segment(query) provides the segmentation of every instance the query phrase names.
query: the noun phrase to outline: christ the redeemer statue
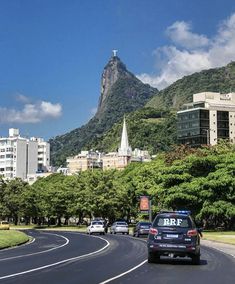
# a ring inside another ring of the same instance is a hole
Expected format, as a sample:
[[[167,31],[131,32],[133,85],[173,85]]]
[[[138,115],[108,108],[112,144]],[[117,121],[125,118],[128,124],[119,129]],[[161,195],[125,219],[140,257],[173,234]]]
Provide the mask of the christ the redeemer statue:
[[[117,51],[119,50],[112,50],[113,54],[113,57],[116,57],[117,55]]]

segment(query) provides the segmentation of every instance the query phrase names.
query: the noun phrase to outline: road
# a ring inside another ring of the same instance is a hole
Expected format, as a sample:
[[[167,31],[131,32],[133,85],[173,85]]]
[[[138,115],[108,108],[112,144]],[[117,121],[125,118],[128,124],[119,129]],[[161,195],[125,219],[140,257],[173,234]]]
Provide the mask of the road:
[[[227,284],[234,283],[235,275],[235,258],[226,255],[213,249],[206,247],[202,247],[201,264],[198,266],[192,265],[189,259],[163,259],[160,264],[149,264],[146,262],[147,254],[145,240],[134,238],[130,236],[116,235],[94,236],[73,232],[50,232],[29,230],[28,233],[35,239],[32,243],[15,248],[0,251],[0,283],[35,284],[70,284],[74,283],[78,284],[113,283],[139,283],[180,284],[185,283],[196,284],[200,283]]]

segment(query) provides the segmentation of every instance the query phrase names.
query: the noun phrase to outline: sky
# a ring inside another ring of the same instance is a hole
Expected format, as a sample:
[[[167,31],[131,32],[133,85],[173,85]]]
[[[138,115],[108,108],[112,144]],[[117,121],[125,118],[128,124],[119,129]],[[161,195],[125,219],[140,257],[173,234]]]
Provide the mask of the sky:
[[[61,135],[85,124],[95,114],[100,94],[101,75],[104,67],[112,55],[112,49],[118,49],[117,54],[131,72],[144,82],[157,88],[162,89],[186,75],[206,69],[223,66],[230,62],[235,60],[235,0],[97,0],[0,0],[0,136],[8,136],[8,128],[19,128],[22,136],[42,137],[47,140],[58,135]]]

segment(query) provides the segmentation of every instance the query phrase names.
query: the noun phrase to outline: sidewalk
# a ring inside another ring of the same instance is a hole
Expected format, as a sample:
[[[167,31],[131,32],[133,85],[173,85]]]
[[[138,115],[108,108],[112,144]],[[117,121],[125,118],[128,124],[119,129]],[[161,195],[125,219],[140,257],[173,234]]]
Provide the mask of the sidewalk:
[[[207,240],[205,240],[201,239],[201,245],[207,246],[218,250],[235,258],[235,245],[230,244],[226,244],[218,242]]]

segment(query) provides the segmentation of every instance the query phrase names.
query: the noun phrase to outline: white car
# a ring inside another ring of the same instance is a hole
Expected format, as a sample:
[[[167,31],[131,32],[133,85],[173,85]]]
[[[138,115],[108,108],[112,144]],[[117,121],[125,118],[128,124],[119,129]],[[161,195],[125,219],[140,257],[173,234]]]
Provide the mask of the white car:
[[[129,230],[128,225],[126,222],[120,221],[116,221],[118,222],[114,222],[111,227],[110,229],[110,233],[117,234],[115,233],[129,234]]]
[[[91,221],[91,223],[87,228],[87,234],[91,234],[90,235],[94,233],[105,234],[105,230],[104,223],[101,221]]]

